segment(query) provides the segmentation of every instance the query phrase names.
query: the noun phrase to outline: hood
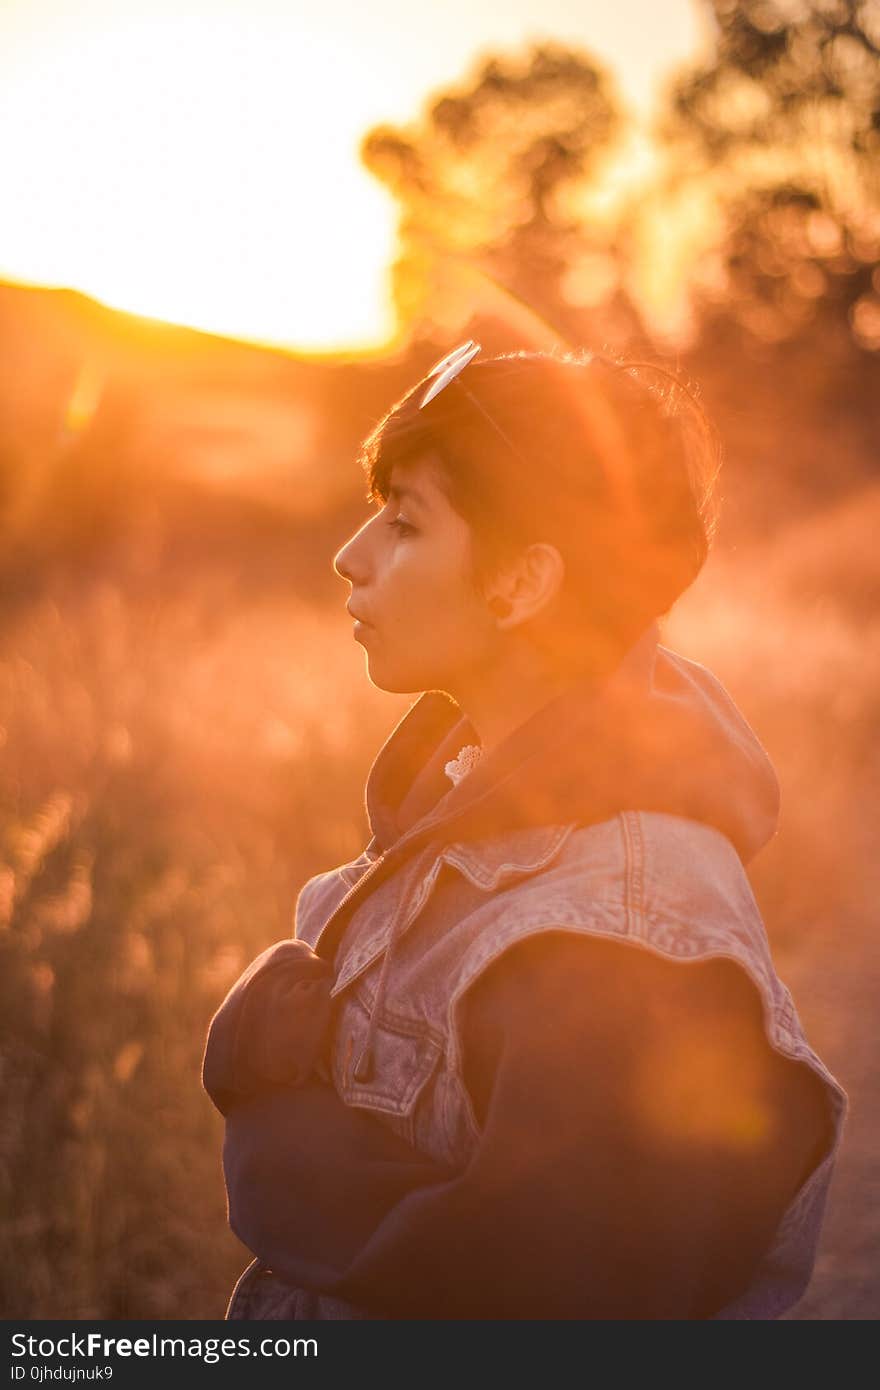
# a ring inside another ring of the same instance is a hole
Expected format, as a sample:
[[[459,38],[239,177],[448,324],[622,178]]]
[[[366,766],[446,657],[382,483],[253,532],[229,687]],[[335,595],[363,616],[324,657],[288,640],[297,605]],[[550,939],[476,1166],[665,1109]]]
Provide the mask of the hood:
[[[454,787],[443,768],[467,744],[480,744],[477,732],[455,700],[439,690],[422,693],[394,728],[369,768],[365,804],[374,841],[384,853],[402,836],[442,833],[448,841],[470,840],[538,824],[596,823],[627,809],[666,812],[708,824],[728,837],[746,864],[776,832],[779,810],[779,784],[767,753],[719,680],[705,667],[659,644],[657,624],[653,622],[607,679],[579,681],[548,702],[486,754]]]

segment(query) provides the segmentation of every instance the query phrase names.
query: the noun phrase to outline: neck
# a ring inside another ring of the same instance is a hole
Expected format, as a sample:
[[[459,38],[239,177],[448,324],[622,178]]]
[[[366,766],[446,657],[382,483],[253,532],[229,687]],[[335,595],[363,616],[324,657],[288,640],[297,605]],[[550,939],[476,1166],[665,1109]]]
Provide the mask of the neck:
[[[603,663],[555,666],[543,661],[531,650],[515,647],[504,661],[494,660],[490,668],[465,674],[448,690],[476,730],[484,753],[490,752],[545,705],[577,683],[599,682],[602,672],[610,671],[615,663],[607,657]]]

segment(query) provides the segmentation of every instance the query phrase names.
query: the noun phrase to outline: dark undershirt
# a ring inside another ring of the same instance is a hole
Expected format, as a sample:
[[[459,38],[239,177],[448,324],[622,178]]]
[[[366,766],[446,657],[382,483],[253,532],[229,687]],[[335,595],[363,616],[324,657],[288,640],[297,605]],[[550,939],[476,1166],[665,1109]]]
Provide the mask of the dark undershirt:
[[[326,1084],[265,1092],[228,1107],[224,1157],[232,1230],[286,1281],[347,1299],[378,1316],[397,1318],[705,1318],[746,1288],[791,1197],[820,1156],[831,1132],[824,1088],[809,1068],[776,1055],[765,1039],[758,991],[733,961],[673,962],[633,945],[554,930],[509,947],[464,995],[460,1014],[464,1076],[481,1132],[474,1156],[461,1174],[432,1163],[400,1140],[375,1116],[344,1104]]]

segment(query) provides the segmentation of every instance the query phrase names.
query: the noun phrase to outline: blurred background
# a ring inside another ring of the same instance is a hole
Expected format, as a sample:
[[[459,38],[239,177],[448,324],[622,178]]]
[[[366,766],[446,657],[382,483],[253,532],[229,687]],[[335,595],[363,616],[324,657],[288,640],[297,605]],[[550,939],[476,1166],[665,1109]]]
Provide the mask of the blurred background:
[[[749,869],[781,974],[793,990],[809,1039],[851,1093],[852,1110],[812,1286],[793,1319],[871,1318],[880,1315],[879,1106],[876,1038],[880,635],[880,0],[620,0],[612,7],[567,0],[448,1],[440,7],[330,0],[318,7],[267,0],[6,0],[0,9],[0,1015],[0,1313],[7,1318],[221,1318],[233,1280],[251,1257],[227,1229],[221,1166],[222,1123],[198,1084],[206,1025],[231,982],[260,949],[291,932],[295,895],[308,876],[358,854],[366,841],[363,782],[377,747],[411,701],[370,687],[331,555],[368,514],[355,448],[390,403],[438,357],[469,335],[496,351],[563,341],[653,355],[695,378],[726,444],[721,532],[705,572],[672,612],[662,640],[717,672],[764,741],[783,783],[780,832]]]

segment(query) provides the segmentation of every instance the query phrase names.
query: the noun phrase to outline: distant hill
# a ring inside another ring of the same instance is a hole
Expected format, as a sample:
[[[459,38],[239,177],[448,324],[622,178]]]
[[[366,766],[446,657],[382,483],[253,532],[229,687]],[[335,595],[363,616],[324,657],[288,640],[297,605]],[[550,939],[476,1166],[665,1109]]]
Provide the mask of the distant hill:
[[[347,510],[363,496],[362,480],[352,464],[356,445],[386,407],[411,381],[414,368],[404,357],[308,357],[117,312],[77,292],[0,284],[0,521],[7,557],[64,552],[72,545],[80,552],[134,527],[147,514],[173,529],[196,519],[202,532],[265,525],[302,526]]]

